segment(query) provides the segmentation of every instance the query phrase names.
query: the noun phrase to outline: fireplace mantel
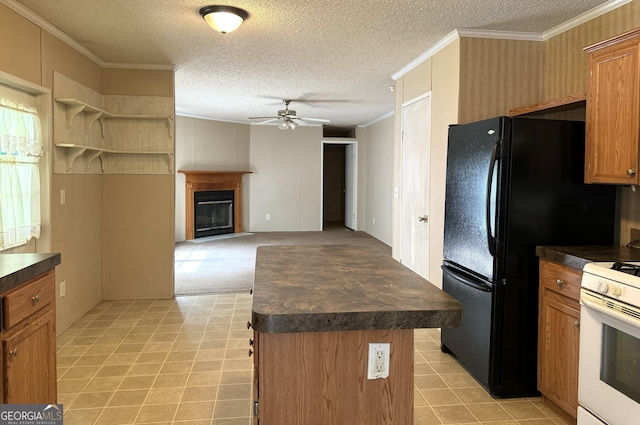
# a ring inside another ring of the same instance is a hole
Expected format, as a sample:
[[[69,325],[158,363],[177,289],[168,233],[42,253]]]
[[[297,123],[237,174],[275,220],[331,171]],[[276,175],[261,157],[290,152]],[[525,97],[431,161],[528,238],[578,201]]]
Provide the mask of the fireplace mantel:
[[[242,230],[242,175],[252,173],[249,171],[193,171],[179,170],[186,178],[186,189],[185,193],[186,203],[186,240],[190,240],[194,239],[194,208],[193,204],[194,196],[194,192],[204,191],[225,190],[233,190],[235,199],[234,218],[235,225],[233,231],[239,234]]]

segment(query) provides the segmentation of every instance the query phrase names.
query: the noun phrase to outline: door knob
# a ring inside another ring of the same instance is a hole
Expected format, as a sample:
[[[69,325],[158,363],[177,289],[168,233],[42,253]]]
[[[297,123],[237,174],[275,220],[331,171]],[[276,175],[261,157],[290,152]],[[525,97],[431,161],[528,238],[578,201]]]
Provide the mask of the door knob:
[[[426,214],[421,217],[418,217],[420,223],[421,222],[428,222],[428,217]]]

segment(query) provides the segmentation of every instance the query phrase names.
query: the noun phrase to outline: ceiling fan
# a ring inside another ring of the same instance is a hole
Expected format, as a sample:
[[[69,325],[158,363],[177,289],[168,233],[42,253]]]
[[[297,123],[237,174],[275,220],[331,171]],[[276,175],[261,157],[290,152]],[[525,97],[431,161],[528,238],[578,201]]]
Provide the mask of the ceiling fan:
[[[249,117],[246,119],[254,120],[258,119],[265,120],[256,124],[261,125],[278,121],[279,123],[278,127],[282,130],[291,129],[295,129],[299,122],[308,123],[314,122],[321,123],[326,123],[331,122],[326,119],[310,118],[297,116],[295,110],[289,110],[290,99],[284,99],[283,102],[285,106],[285,109],[277,111],[277,116],[259,117]]]

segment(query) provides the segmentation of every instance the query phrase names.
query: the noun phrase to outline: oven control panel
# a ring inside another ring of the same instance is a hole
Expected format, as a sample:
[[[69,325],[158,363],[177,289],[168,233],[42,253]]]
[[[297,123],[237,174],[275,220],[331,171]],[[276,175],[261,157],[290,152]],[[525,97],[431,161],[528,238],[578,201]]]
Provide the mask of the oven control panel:
[[[599,274],[595,274],[585,266],[581,284],[582,287],[591,291],[602,295],[605,297],[616,299],[631,305],[640,306],[640,278],[634,276],[632,280],[637,280],[638,286],[630,283],[628,277],[624,276],[620,279],[616,278],[616,274],[621,275],[625,274],[607,269],[596,268],[595,272]]]

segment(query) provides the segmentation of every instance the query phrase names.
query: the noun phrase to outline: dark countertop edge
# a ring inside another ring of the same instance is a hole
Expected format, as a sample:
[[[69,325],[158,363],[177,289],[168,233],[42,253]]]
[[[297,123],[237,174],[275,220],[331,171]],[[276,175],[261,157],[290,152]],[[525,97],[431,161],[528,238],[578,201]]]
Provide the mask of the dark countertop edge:
[[[55,253],[39,254],[35,253],[26,253],[22,254],[0,254],[0,293],[6,292],[55,268],[57,265],[61,264],[61,253]],[[3,267],[3,260],[7,259],[11,255],[12,268]]]
[[[457,308],[447,308],[439,310],[401,311],[355,312],[313,313],[262,314],[252,310],[252,327],[255,331],[263,333],[292,333],[371,330],[434,328],[446,328],[460,326],[462,318],[462,308],[460,304]]]
[[[536,254],[540,259],[557,263],[574,269],[578,271],[582,271],[585,265],[592,262],[638,261],[640,261],[640,249],[623,246],[536,246]]]

